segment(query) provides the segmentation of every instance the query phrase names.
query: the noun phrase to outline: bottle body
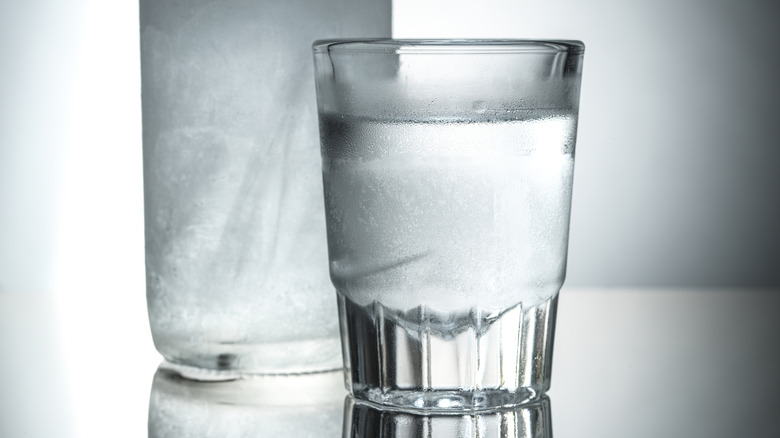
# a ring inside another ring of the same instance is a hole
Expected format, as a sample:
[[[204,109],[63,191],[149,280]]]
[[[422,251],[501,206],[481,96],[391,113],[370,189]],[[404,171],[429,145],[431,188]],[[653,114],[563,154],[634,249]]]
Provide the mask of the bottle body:
[[[387,1],[328,0],[297,0],[286,2],[232,0],[215,4],[204,1],[176,2],[140,1],[141,32],[147,296],[150,324],[156,348],[169,361],[184,366],[240,373],[296,373],[338,368],[341,362],[335,291],[329,282],[315,100],[310,51],[311,42],[317,38],[364,34],[390,35],[390,7]]]

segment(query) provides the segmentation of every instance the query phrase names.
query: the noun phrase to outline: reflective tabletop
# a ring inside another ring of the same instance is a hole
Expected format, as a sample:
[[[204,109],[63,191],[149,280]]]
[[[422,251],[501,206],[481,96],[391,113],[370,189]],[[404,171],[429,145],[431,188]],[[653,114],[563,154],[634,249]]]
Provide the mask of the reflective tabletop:
[[[131,297],[115,302],[94,297],[55,298],[0,294],[0,346],[5,354],[0,361],[2,392],[0,396],[0,436],[38,436],[261,437],[649,437],[780,437],[780,341],[780,291],[694,290],[563,289],[560,299],[554,351],[552,390],[540,400],[510,409],[466,414],[440,415],[387,411],[352,401],[345,393],[341,371],[285,376],[258,376],[226,381],[193,381],[182,378],[154,352],[144,319],[136,313],[143,310],[143,297]],[[91,312],[81,307],[91,300]]]

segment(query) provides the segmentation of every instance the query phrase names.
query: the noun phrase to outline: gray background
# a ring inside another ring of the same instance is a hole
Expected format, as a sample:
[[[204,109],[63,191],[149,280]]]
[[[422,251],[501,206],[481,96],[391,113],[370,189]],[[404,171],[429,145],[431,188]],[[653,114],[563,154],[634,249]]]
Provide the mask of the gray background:
[[[618,2],[610,1],[570,2],[570,8],[547,12],[534,26],[541,35],[544,23],[557,16],[560,28],[548,31],[580,36],[589,46],[586,56],[577,175],[571,232],[570,285],[696,286],[701,287],[724,286],[777,287],[780,283],[777,250],[780,245],[780,173],[776,167],[780,158],[778,81],[780,77],[778,3],[758,0],[740,1],[707,0]]]

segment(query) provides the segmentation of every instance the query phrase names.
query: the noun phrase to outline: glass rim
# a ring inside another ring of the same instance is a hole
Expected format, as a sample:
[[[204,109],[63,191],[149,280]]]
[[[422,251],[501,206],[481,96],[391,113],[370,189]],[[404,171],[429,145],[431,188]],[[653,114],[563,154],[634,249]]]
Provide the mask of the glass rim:
[[[403,39],[370,38],[366,39],[325,39],[315,41],[312,45],[314,54],[331,53],[363,53],[388,54],[525,54],[583,53],[585,49],[584,43],[577,40],[496,39]]]

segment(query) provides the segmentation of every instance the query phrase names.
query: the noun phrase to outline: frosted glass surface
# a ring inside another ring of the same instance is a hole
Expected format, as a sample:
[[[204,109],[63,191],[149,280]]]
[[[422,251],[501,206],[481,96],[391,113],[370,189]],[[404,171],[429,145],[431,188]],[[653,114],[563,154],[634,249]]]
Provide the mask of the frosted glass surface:
[[[340,363],[335,293],[329,283],[312,65],[310,46],[315,39],[358,34],[388,36],[390,31],[390,2],[345,0],[245,1],[214,2],[140,1],[141,28],[147,294],[150,321],[156,347],[169,361],[210,369],[258,372],[295,372],[337,368]]]

